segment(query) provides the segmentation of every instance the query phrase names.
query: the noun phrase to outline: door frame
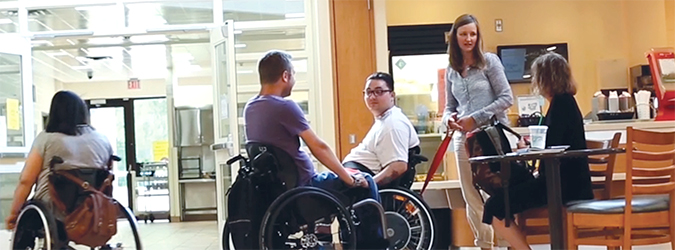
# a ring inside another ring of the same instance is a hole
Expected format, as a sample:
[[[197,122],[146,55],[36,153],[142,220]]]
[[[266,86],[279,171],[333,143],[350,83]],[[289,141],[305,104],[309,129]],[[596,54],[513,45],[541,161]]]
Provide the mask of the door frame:
[[[132,171],[134,171],[138,168],[137,163],[136,152],[135,129],[134,104],[134,100],[157,99],[166,99],[166,96],[155,96],[153,97],[121,98],[99,99],[87,99],[85,101],[89,109],[95,108],[118,107],[122,107],[124,112],[125,136],[125,146],[126,152],[125,157],[127,165],[126,167],[127,177],[128,206],[131,211],[136,212],[134,208],[135,207],[134,194],[132,179]],[[172,136],[170,132],[168,136]]]

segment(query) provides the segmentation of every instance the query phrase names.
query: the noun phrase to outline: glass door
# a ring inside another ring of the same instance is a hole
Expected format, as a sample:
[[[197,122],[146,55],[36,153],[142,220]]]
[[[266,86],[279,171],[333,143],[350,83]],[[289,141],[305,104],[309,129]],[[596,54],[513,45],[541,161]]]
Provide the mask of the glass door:
[[[33,100],[32,89],[31,47],[29,40],[21,36],[14,34],[1,34],[0,39],[4,45],[0,47],[0,158],[5,154],[15,155],[28,153],[35,135],[34,128]]]
[[[168,164],[169,155],[168,134],[168,118],[166,98],[140,98],[138,99],[124,99],[86,100],[90,108],[90,122],[93,127],[107,137],[112,146],[115,155],[120,156],[121,160],[113,166],[114,180],[113,197],[122,204],[128,207],[139,217],[157,219],[168,219],[169,215]]]
[[[219,235],[222,235],[222,231],[227,214],[227,191],[236,175],[239,166],[227,166],[226,161],[235,155],[239,153],[239,148],[237,128],[237,110],[236,105],[231,105],[232,99],[237,97],[233,95],[236,86],[234,45],[233,34],[234,33],[232,21],[228,20],[219,28],[212,30],[210,40],[213,55],[212,60],[212,67],[214,70],[214,125],[215,143],[211,146],[215,153],[216,166],[217,219],[218,218]]]
[[[98,131],[107,137],[113,149],[113,153],[121,158],[120,162],[114,163],[113,168],[113,173],[115,176],[113,183],[113,197],[123,205],[133,210],[133,196],[131,192],[132,188],[131,175],[128,170],[133,168],[133,163],[135,163],[135,157],[129,155],[134,155],[134,150],[129,150],[129,144],[133,145],[133,141],[129,141],[127,136],[128,126],[126,119],[128,119],[127,110],[131,108],[128,102],[126,103],[113,100],[88,101],[90,108],[90,124]]]

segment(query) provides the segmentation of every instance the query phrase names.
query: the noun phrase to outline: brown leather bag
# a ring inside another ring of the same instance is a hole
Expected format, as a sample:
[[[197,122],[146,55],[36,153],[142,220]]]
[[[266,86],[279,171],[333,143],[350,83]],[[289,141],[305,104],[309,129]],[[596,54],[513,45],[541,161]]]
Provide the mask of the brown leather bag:
[[[80,188],[84,190],[83,195],[75,199],[81,200],[71,212],[67,213],[64,223],[66,232],[69,240],[76,243],[92,247],[104,246],[117,232],[117,218],[119,210],[119,206],[116,200],[111,197],[113,176],[110,172],[97,191],[89,182],[76,177],[67,171],[59,170],[51,172],[52,174],[59,175],[76,184]],[[62,211],[68,211],[66,206],[56,193],[56,188],[52,186],[50,189],[52,193],[51,197],[54,204]]]

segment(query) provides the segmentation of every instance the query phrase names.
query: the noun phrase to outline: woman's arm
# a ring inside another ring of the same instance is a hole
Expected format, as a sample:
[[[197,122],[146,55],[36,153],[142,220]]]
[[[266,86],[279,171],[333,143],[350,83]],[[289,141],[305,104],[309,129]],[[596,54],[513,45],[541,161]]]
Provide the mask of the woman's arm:
[[[37,150],[32,150],[29,154],[21,174],[19,183],[16,188],[11,206],[10,214],[5,221],[7,229],[13,229],[19,212],[29,195],[32,187],[36,182],[39,174],[42,168],[43,158]]]
[[[475,120],[476,124],[486,124],[494,114],[501,113],[503,112],[513,105],[513,94],[505,74],[504,72],[504,68],[499,59],[495,54],[486,54],[487,65],[486,74],[492,89],[496,97],[494,101],[488,105],[472,113],[471,117]]]
[[[454,96],[452,92],[452,83],[449,77],[452,71],[452,67],[447,67],[445,75],[445,90],[446,96],[445,94],[446,101],[445,108],[442,119],[442,123],[447,126],[451,129],[461,129],[461,127],[456,123],[457,119],[457,109],[458,103]]]

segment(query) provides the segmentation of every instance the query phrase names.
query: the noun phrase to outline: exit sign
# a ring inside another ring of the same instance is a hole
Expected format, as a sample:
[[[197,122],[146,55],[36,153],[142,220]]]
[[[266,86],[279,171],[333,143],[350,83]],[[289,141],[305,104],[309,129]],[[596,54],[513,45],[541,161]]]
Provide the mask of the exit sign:
[[[128,89],[140,89],[140,80],[136,78],[132,78],[128,80],[128,84],[127,85]]]

